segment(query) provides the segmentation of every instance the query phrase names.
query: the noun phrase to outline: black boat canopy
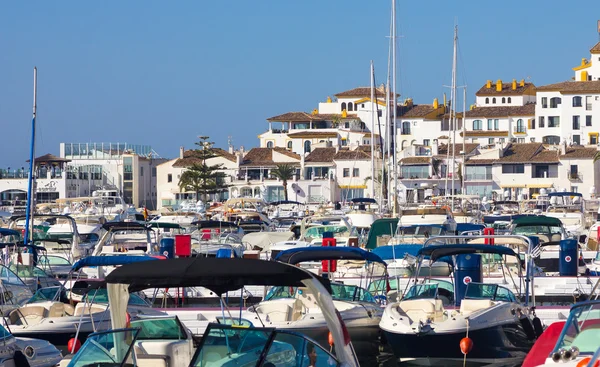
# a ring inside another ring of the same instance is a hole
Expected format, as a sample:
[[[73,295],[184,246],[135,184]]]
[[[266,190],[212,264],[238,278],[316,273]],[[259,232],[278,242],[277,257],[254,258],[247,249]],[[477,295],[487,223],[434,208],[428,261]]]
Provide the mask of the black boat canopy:
[[[317,276],[301,268],[279,262],[244,258],[217,258],[195,257],[193,258],[178,258],[161,261],[159,266],[154,261],[134,263],[121,266],[110,273],[106,278],[107,283],[113,283],[128,284],[130,292],[153,288],[185,287],[202,286],[220,295],[228,291],[236,290],[248,285],[283,286],[305,286],[302,280],[313,279],[318,279],[330,293],[332,287],[327,279]]]
[[[423,247],[417,252],[417,256],[429,256],[432,262],[437,260],[442,257],[463,254],[477,254],[481,253],[505,255],[514,256],[520,259],[516,253],[512,249],[503,246],[470,244],[450,244],[448,245],[432,245]]]
[[[302,262],[324,260],[362,260],[379,263],[388,266],[377,254],[354,247],[322,247],[311,247],[293,248],[288,250],[282,251],[276,256],[274,260],[290,264],[297,264]]]
[[[224,221],[203,220],[201,221],[195,221],[191,223],[192,226],[196,226],[200,229],[207,228],[220,228],[239,229],[239,227],[236,223]]]
[[[137,222],[108,222],[104,224],[103,224],[102,228],[108,231],[111,230],[115,231],[122,230],[142,230],[147,229],[145,225],[141,223]]]

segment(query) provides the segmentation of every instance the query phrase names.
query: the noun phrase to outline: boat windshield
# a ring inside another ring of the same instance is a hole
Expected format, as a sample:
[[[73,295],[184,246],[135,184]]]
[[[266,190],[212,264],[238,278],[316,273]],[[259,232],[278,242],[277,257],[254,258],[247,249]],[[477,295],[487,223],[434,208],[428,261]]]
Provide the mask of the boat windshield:
[[[499,286],[495,284],[487,284],[470,282],[467,286],[465,293],[465,299],[489,299],[495,301],[517,302],[515,295],[511,291],[506,288]]]
[[[19,264],[11,264],[9,269],[17,274],[21,278],[45,278],[49,277],[43,270],[37,267]]]
[[[349,230],[346,226],[330,225],[325,225],[321,226],[317,226],[311,227],[307,229],[304,236],[312,238],[312,239],[323,238],[323,233],[328,232],[333,233],[334,237],[338,237],[341,235],[347,234]]]
[[[107,289],[103,288],[99,288],[101,289],[94,290],[87,293],[83,299],[83,300],[87,302],[91,302],[99,304],[108,304],[108,294]],[[129,294],[129,300],[128,305],[142,306],[146,307],[150,307],[149,303],[147,302],[139,296],[133,293]]]
[[[443,228],[438,226],[412,226],[408,227],[402,227],[398,228],[398,235],[404,235],[421,236],[425,237],[432,236],[439,236],[443,234]]]
[[[570,313],[553,352],[557,352],[561,348],[566,348],[577,347],[581,353],[593,354],[598,348],[598,340],[600,340],[600,302],[589,302],[580,304],[575,306],[571,309]]]
[[[26,286],[24,282],[11,270],[5,266],[4,265],[0,265],[0,278],[4,283],[23,286]]]
[[[46,288],[42,288],[37,290],[33,296],[26,302],[28,304],[41,302],[54,301],[60,301],[62,297],[64,292],[64,288],[60,287],[48,287]]]
[[[181,324],[176,317],[162,318],[158,318],[154,317],[154,318],[135,320],[131,322],[131,328],[139,328],[138,340],[182,340],[187,338],[186,334]]]
[[[563,233],[561,227],[555,226],[535,225],[530,226],[519,226],[514,228],[513,234],[518,235],[523,235],[527,236],[528,235],[544,234],[546,235],[559,234]]]
[[[131,363],[124,363],[131,359],[130,354],[133,344],[139,332],[139,329],[121,329],[91,334],[87,339],[78,352],[69,363],[67,367],[101,366],[113,366],[134,365]]]
[[[273,365],[280,367],[328,366],[331,367],[339,365],[335,357],[323,349],[315,342],[300,334],[292,332],[267,328],[240,327],[210,323],[200,344],[194,356],[190,365],[197,367],[243,366],[247,367]]]
[[[368,302],[375,303],[375,300],[372,294],[363,288],[357,286],[335,283],[331,283],[332,293],[332,299],[337,301],[364,302]],[[306,288],[302,288],[285,286],[273,286],[268,292],[264,299],[266,301],[285,298],[294,298],[308,291]]]
[[[411,286],[411,287],[403,298],[403,300],[420,299],[436,299],[438,296],[438,283],[427,283],[425,284],[419,284]]]
[[[58,256],[46,255],[48,256],[43,256],[38,259],[38,265],[44,268],[51,266],[72,266],[72,264],[65,258]]]

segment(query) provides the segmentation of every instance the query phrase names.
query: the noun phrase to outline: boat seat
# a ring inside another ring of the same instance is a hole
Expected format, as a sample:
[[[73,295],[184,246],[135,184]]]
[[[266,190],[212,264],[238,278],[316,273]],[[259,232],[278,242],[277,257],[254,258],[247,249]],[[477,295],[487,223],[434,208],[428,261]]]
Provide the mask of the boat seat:
[[[408,300],[406,301],[401,301],[398,306],[400,310],[406,314],[413,322],[419,320],[424,321],[428,319],[438,319],[439,317],[443,317],[443,308],[441,300],[437,300],[433,303],[429,300]]]
[[[170,363],[170,356],[161,354],[149,354],[147,353],[139,347],[135,345],[134,351],[135,349],[135,355],[138,367],[169,367]]]
[[[293,304],[291,309],[291,313],[288,316],[288,321],[296,321],[300,319],[303,315],[304,313],[304,306],[301,300],[297,299],[296,299]]]
[[[55,302],[49,307],[48,317],[61,317],[65,316],[65,304],[61,302]]]
[[[47,317],[48,311],[42,306],[27,306],[11,311],[9,315],[9,319],[13,325],[23,325],[36,324],[46,317]]]
[[[205,356],[204,360],[208,362],[214,362],[220,360],[224,358],[228,355],[228,350],[227,346],[223,345],[205,345],[201,348]]]
[[[73,316],[79,316],[83,314],[92,314],[106,311],[106,307],[99,306],[91,304],[86,305],[80,302],[77,305],[74,309]]]
[[[561,235],[559,233],[555,233],[551,235],[550,241],[555,242],[560,242],[561,240]]]
[[[302,304],[308,309],[313,308],[319,308],[316,298],[313,294],[308,288],[304,287],[299,287],[297,293],[297,298],[301,300]]]
[[[461,303],[460,310],[461,315],[465,316],[477,311],[489,308],[493,306],[493,302],[488,299],[483,299],[479,300],[475,299],[463,299]]]
[[[73,316],[75,309],[75,307],[73,305],[69,304],[64,304],[65,310],[65,315],[68,316]]]
[[[541,244],[542,243],[550,242],[550,238],[546,235],[542,234],[536,234],[535,236],[539,238]]]

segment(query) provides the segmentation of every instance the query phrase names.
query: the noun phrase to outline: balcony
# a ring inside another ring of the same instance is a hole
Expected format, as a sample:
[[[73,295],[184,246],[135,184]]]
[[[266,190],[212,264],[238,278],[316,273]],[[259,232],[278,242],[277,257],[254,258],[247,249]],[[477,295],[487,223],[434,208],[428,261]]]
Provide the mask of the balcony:
[[[493,180],[493,177],[491,173],[489,174],[467,174],[466,177],[466,181],[489,181]]]
[[[582,173],[578,172],[568,172],[567,175],[569,180],[572,181],[581,181],[583,180],[583,176]]]

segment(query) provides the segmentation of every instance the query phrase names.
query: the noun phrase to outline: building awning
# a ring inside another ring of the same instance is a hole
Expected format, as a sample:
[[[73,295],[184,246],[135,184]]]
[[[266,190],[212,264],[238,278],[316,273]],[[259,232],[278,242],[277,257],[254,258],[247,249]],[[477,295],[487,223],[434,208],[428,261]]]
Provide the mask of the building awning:
[[[550,183],[545,183],[543,184],[527,184],[526,188],[550,188],[554,185]]]
[[[503,188],[525,188],[526,186],[526,184],[504,184],[499,187]]]
[[[340,188],[343,189],[365,189],[368,187],[365,185],[340,185]]]

